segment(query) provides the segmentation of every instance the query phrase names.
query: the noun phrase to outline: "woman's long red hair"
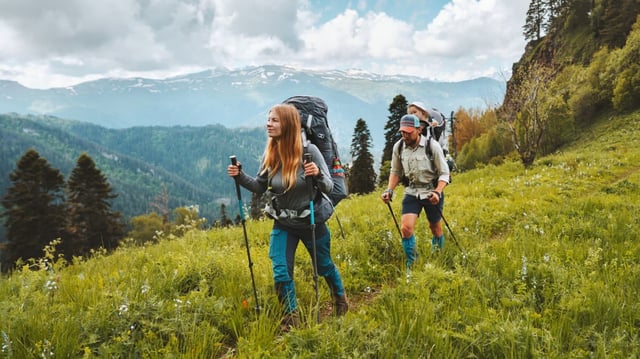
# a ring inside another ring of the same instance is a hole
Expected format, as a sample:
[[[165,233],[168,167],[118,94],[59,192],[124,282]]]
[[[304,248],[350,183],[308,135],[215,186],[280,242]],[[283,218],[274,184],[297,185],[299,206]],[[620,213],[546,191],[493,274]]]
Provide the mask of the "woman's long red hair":
[[[301,125],[298,111],[293,105],[283,104],[278,104],[271,108],[270,113],[273,112],[280,118],[281,134],[278,138],[269,138],[264,153],[264,163],[263,172],[268,171],[269,177],[273,177],[274,173],[281,169],[283,181],[283,186],[288,190],[294,186],[296,179],[298,169],[301,164],[303,148],[301,136]]]

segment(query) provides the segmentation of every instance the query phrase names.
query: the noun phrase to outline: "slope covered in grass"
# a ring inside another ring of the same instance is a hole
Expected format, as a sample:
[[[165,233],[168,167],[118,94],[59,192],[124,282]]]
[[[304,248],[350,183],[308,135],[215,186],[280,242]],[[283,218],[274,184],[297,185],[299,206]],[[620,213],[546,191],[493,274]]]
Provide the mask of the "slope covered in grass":
[[[53,257],[35,264],[40,270],[24,270],[0,279],[0,358],[60,357],[185,358],[242,357],[310,358],[547,357],[626,357],[640,354],[640,242],[640,112],[600,122],[560,153],[540,159],[527,171],[517,161],[454,175],[454,183],[448,188],[444,215],[456,239],[446,230],[446,249],[432,255],[424,217],[418,228],[419,258],[410,280],[405,279],[400,238],[387,206],[380,201],[379,192],[343,201],[336,211],[345,233],[342,239],[336,219],[330,220],[334,256],[343,276],[351,302],[351,312],[339,319],[324,315],[321,324],[315,324],[315,298],[309,257],[301,245],[296,257],[296,280],[304,327],[285,334],[278,332],[279,306],[273,293],[268,248],[269,221],[249,221],[246,226],[260,304],[254,300],[242,227],[204,232],[190,229],[183,238],[162,240],[154,246],[121,248],[112,255],[95,254],[94,258],[64,266]],[[330,312],[328,289],[320,280],[320,311]],[[391,207],[399,220],[401,190]]]

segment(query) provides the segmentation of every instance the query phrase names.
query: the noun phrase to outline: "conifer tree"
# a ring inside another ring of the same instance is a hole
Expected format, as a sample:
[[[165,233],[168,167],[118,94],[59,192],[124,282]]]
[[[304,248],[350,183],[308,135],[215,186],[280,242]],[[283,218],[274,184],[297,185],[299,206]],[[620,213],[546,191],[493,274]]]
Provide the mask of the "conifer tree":
[[[356,123],[352,140],[351,149],[351,155],[353,159],[353,165],[350,170],[349,183],[349,189],[351,193],[364,194],[372,192],[375,188],[376,182],[376,174],[373,167],[373,157],[370,151],[372,146],[371,135],[367,125],[363,119],[359,119]]]
[[[270,199],[267,193],[258,194],[256,193],[252,193],[249,210],[249,215],[251,219],[259,219],[265,216],[263,210],[266,204]]]
[[[226,206],[223,202],[220,207],[220,211],[221,215],[220,224],[222,227],[227,227],[234,223],[233,222],[229,217],[228,217],[226,209]]]
[[[558,19],[566,13],[570,4],[570,0],[544,0],[544,6],[546,9],[547,14],[547,18],[543,26],[546,33],[554,32],[554,27],[558,28],[557,27],[559,22]]]
[[[70,176],[67,183],[69,215],[69,231],[72,236],[71,241],[65,246],[67,254],[82,255],[88,255],[91,249],[105,248],[109,250],[114,249],[124,234],[124,227],[120,219],[120,213],[111,210],[110,200],[117,197],[107,179],[96,166],[92,158],[88,154],[84,153],[78,158],[77,163]]]
[[[65,220],[64,187],[64,178],[58,169],[52,168],[46,159],[40,156],[36,149],[29,149],[19,160],[15,169],[8,175],[13,183],[2,199],[2,204],[6,210],[2,214],[5,219],[6,234],[8,242],[4,252],[3,269],[11,269],[18,259],[40,258],[43,254],[43,248],[53,240],[64,237]]]
[[[535,41],[540,39],[542,35],[542,31],[545,27],[545,21],[547,12],[544,0],[531,0],[527,13],[525,25],[523,27],[523,33],[525,40],[530,41]]]
[[[389,113],[388,120],[384,128],[385,143],[381,160],[381,165],[379,178],[380,182],[388,180],[393,147],[396,142],[402,138],[399,132],[399,124],[401,117],[407,113],[408,102],[403,95],[400,94],[395,96],[392,102],[389,106]]]

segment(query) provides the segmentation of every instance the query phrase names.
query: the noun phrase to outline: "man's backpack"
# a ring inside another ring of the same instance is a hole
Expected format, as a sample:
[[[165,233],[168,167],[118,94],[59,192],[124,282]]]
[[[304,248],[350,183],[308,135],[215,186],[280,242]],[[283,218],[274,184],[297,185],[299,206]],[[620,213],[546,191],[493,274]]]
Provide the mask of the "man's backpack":
[[[428,135],[425,133],[428,130],[433,137],[434,137],[436,141],[440,141],[440,137],[445,133],[446,123],[444,115],[441,112],[434,108],[427,109],[427,111],[430,122],[437,121],[442,126],[435,126],[437,127],[430,126],[426,126],[423,131],[423,135]]]
[[[327,104],[321,98],[310,96],[293,96],[283,101],[283,103],[295,106],[298,110],[302,124],[302,130],[305,138],[319,148],[330,171],[332,180],[334,184],[332,192],[328,196],[334,206],[335,206],[343,199],[347,197],[347,191],[344,170],[342,166],[337,146],[329,128],[327,116],[328,108]]]

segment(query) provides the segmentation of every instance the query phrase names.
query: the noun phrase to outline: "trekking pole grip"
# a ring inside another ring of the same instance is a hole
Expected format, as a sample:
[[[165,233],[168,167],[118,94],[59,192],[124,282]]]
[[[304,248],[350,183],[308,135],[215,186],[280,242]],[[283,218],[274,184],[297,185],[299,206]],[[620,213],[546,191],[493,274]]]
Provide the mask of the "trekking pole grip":
[[[310,176],[306,176],[305,180],[306,180],[309,192],[310,199],[312,200],[313,198],[313,178]],[[304,159],[304,163],[307,163],[312,162],[312,155],[309,153],[304,153],[303,157]]]
[[[236,187],[237,196],[239,200],[241,199],[241,195],[240,188],[237,177],[237,175],[234,179]],[[237,166],[237,159],[235,155],[233,155],[229,157],[232,165]]]
[[[311,154],[307,152],[308,153],[304,153],[303,157],[304,161],[304,163],[312,162],[312,156]]]

